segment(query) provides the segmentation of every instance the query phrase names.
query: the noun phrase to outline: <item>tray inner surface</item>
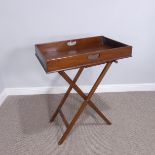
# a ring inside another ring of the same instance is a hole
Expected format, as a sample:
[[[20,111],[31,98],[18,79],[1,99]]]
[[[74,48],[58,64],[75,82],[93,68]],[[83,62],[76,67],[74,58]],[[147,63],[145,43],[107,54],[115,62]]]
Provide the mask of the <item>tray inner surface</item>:
[[[75,56],[76,55],[90,53],[90,54],[95,52],[110,49],[122,47],[125,47],[126,45],[115,41],[104,37],[94,37],[90,38],[82,39],[70,40],[58,42],[49,43],[45,44],[40,44],[36,46],[40,49],[40,50],[42,54],[46,60],[50,60],[60,58],[71,56]],[[70,42],[75,44],[70,46],[68,44]]]

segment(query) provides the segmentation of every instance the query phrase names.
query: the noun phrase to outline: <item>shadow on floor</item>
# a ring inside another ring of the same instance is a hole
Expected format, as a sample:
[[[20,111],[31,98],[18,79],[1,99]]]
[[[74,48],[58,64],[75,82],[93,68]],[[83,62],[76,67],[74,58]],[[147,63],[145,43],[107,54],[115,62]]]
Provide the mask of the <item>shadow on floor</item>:
[[[21,127],[24,134],[35,134],[39,132],[41,132],[47,129],[52,125],[55,125],[60,127],[60,129],[64,131],[64,125],[62,121],[61,120],[60,116],[57,117],[55,121],[51,124],[49,121],[51,116],[60,102],[63,95],[61,94],[59,95],[40,95],[24,96],[20,97],[18,106],[18,110],[20,122]],[[83,100],[76,94],[71,94],[66,101],[65,105],[62,109],[69,123],[71,121],[74,115],[80,106]],[[106,124],[101,118],[97,116],[97,115],[92,109],[87,106],[77,123],[77,127],[80,125],[102,125]],[[103,101],[103,99],[97,94],[95,94],[92,100],[97,105],[101,111],[105,111],[105,112],[111,108]],[[102,102],[102,106],[98,105]]]

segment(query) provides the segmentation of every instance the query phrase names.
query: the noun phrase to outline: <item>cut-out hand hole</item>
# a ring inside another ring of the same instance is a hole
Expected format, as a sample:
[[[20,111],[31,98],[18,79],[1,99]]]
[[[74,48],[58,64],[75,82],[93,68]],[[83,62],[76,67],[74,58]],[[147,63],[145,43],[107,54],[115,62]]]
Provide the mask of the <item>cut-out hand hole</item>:
[[[70,41],[66,43],[68,44],[66,45],[71,46],[75,46],[76,45],[76,41]]]

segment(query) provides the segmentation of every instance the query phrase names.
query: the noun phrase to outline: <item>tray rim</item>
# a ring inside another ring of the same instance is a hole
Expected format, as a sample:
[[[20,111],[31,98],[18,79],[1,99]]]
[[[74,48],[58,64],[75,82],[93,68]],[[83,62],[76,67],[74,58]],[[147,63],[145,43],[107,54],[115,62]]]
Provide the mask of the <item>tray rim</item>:
[[[44,43],[35,44],[35,50],[39,51],[39,52],[42,56],[44,59],[44,61],[48,62],[52,60],[61,59],[65,58],[67,57],[65,56],[54,58],[46,58],[44,55],[43,57],[42,50],[40,50],[39,46],[58,43],[64,42],[73,41],[77,40],[76,41],[84,39],[95,38],[101,37],[103,40],[104,38],[115,42],[121,44],[125,46],[110,48],[108,49],[94,50],[94,52],[90,52],[92,54],[93,54],[106,51],[110,51],[112,50],[125,48],[130,47],[132,50],[132,46],[121,42],[115,40],[101,35],[99,36],[84,37],[82,38],[72,39],[68,40],[70,39],[66,40],[56,41]],[[86,53],[80,53],[72,55],[67,56],[68,57],[73,57],[78,55],[82,55],[89,54],[89,52],[85,52]],[[37,55],[37,52],[36,53]]]
[[[131,46],[131,45],[124,43],[121,42],[108,37],[106,37],[102,35],[97,35],[88,37],[75,38],[64,40],[51,41],[47,42],[39,43],[35,44],[35,47],[42,46],[40,45],[45,45],[55,43],[65,42],[79,40],[92,38],[96,38],[100,37],[108,39],[116,42],[127,46]]]

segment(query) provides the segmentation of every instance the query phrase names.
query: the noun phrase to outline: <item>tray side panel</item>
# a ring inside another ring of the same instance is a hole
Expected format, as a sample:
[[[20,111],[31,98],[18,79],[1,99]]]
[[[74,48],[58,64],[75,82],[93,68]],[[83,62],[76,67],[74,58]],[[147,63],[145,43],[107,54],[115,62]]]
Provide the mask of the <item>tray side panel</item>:
[[[112,48],[116,48],[130,46],[123,43],[117,41],[106,37],[103,37],[103,44],[110,46]]]
[[[73,68],[77,68],[82,66],[86,66],[84,67],[100,64],[105,63],[107,62],[116,60],[124,58],[131,57],[131,55],[132,47],[128,46],[129,47],[124,47],[106,50],[107,51],[97,51],[93,54],[98,54],[100,55],[99,58],[98,58],[94,60],[90,60],[87,58],[91,55],[90,54],[86,54],[72,57],[68,57],[61,59],[57,59],[47,62],[47,72],[52,72],[56,71],[65,70]]]
[[[48,72],[47,67],[47,63],[45,59],[44,58],[44,57],[36,45],[35,48],[35,54],[40,63],[45,71],[46,72]]]

